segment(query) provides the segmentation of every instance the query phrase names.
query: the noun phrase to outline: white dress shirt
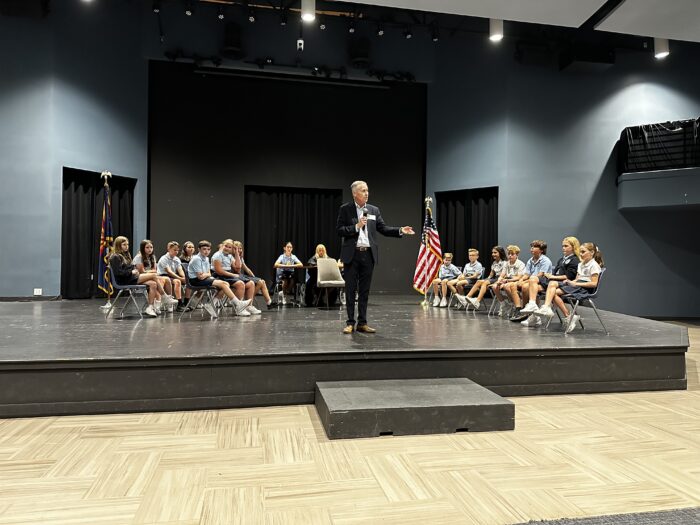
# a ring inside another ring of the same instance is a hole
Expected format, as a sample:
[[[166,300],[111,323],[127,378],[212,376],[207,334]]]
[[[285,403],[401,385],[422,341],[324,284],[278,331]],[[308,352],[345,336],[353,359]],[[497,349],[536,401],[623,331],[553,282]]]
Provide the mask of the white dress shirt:
[[[359,234],[356,245],[358,247],[365,247],[369,248],[370,244],[367,229],[366,227],[359,230]],[[355,203],[357,212],[358,222],[363,215],[363,207],[359,206]]]

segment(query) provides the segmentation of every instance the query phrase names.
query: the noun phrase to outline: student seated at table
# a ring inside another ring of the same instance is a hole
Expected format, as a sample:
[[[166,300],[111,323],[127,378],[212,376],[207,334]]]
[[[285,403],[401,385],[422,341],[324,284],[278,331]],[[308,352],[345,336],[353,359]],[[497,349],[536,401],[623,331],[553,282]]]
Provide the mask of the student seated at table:
[[[188,275],[191,286],[213,286],[227,297],[233,304],[237,315],[246,316],[250,316],[250,312],[245,311],[251,305],[251,300],[241,300],[235,295],[226,281],[212,277],[209,259],[209,255],[211,251],[211,243],[205,239],[198,242],[198,253],[192,257],[188,267]],[[218,317],[211,304],[205,306],[212,317]]]
[[[234,249],[234,255],[237,250],[238,258],[234,257],[233,268],[235,273],[246,277],[255,284],[255,293],[261,293],[269,310],[277,306],[273,303],[270,296],[266,281],[261,278],[256,276],[250,268],[246,264],[244,258],[244,248],[242,242],[238,241],[233,241]]]
[[[483,266],[478,260],[479,254],[478,250],[472,248],[468,250],[468,262],[464,267],[462,273],[456,278],[448,282],[448,286],[453,294],[457,294],[462,295],[464,290],[464,286],[472,286],[480,277],[483,270]]]
[[[148,292],[148,305],[144,312],[148,317],[157,317],[154,305],[159,286],[156,273],[140,273],[133,264],[131,255],[129,251],[129,242],[127,238],[123,236],[119,236],[114,240],[113,247],[113,253],[109,260],[110,272],[112,270],[116,283],[123,286],[134,285],[146,285]]]
[[[179,250],[179,243],[175,241],[170,241],[167,245],[167,252],[159,258],[157,265],[157,272],[160,277],[168,280],[174,296],[178,302],[177,310],[180,311],[184,308],[182,290],[185,285],[185,277],[181,261],[178,256]]]
[[[284,252],[279,256],[274,265],[276,272],[276,282],[282,285],[282,289],[280,293],[282,305],[286,304],[286,295],[294,295],[296,283],[295,280],[294,268],[304,267],[300,260],[292,253],[293,249],[293,244],[289,241],[283,245]]]
[[[328,258],[326,246],[322,244],[318,244],[315,250],[315,254],[307,261],[307,265],[312,267],[307,269],[306,276],[306,282],[305,295],[304,299],[306,306],[313,306],[317,303],[318,295],[322,292],[317,286],[318,272],[317,267],[319,258]],[[335,305],[338,295],[338,288],[329,288],[329,305]],[[341,264],[339,262],[339,269]]]
[[[221,249],[212,256],[212,260],[213,270],[212,274],[214,278],[227,282],[237,298],[248,300],[250,304],[246,310],[238,314],[243,316],[262,313],[252,303],[255,292],[255,286],[253,282],[233,270],[233,253],[235,249],[232,239],[226,239],[221,244]]]

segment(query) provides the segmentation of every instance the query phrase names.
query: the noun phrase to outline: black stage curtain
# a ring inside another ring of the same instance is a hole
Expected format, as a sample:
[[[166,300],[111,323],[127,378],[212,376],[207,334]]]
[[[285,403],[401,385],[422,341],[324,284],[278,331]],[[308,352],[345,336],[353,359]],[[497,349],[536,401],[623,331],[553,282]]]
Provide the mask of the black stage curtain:
[[[468,261],[467,252],[469,248],[476,248],[480,252],[479,260],[488,270],[491,261],[490,252],[492,247],[498,243],[498,187],[493,187],[443,192],[436,192],[436,205],[437,225],[443,252],[454,252],[454,264],[463,267]]]
[[[264,278],[268,284],[273,282],[273,264],[283,251],[283,245],[290,240],[294,246],[294,254],[305,264],[314,253],[317,244],[324,244],[330,257],[338,258],[340,251],[340,239],[336,232],[336,222],[339,208],[342,203],[342,190],[336,190],[258,186],[245,186],[245,263],[260,277]]]
[[[98,261],[102,214],[104,202],[103,182],[99,173],[64,167],[63,174],[61,260],[61,297],[68,299],[89,298],[98,295],[97,282]],[[113,176],[110,180],[112,211],[113,236],[126,235],[133,246],[137,244],[133,238],[133,201],[136,179]]]

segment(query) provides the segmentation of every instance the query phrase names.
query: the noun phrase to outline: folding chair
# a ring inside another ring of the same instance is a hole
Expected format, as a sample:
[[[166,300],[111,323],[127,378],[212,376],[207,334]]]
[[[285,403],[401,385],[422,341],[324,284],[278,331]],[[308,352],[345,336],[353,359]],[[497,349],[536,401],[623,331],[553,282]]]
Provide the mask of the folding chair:
[[[483,279],[485,268],[482,267],[482,269],[480,275],[476,278],[474,282],[471,286],[477,281]],[[455,294],[450,293],[450,299],[448,304],[448,308],[452,306],[452,302],[454,299]],[[465,308],[465,312],[469,310],[469,302]]]
[[[118,293],[114,300],[105,314],[105,320],[115,307],[123,292],[125,295],[125,301],[119,312],[120,318],[123,318],[124,311],[128,305],[133,303],[142,320],[143,318],[142,309],[144,308],[137,303],[135,295],[143,296],[147,306],[148,302],[148,295],[147,286],[142,284],[126,285],[119,285],[116,281],[114,272],[110,266],[110,279],[114,290],[118,290]]]
[[[188,311],[192,312],[191,305],[192,302],[195,297],[200,297],[199,304],[203,304],[202,317],[207,304],[214,310],[214,304],[213,300],[215,295],[218,291],[215,287],[210,285],[204,286],[196,286],[191,284],[188,273],[188,264],[184,263],[182,264],[186,282],[185,286],[192,291],[192,293],[185,307],[180,314],[178,321]],[[212,318],[216,317],[218,315],[212,315],[211,312],[208,312]]]

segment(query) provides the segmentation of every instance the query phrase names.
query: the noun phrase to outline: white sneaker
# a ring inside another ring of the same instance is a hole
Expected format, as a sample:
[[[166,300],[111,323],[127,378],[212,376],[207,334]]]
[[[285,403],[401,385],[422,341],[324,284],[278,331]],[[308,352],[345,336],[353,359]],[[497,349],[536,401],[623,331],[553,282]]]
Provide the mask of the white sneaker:
[[[285,295],[282,295],[282,299],[281,303],[282,305],[286,305],[287,304],[286,297]]]
[[[234,302],[236,315],[237,314],[238,315],[246,316],[246,313],[244,313],[249,306],[250,306],[252,301],[250,300],[240,301],[242,300],[235,300]],[[247,313],[248,316],[251,313]]]
[[[435,307],[439,307],[440,305],[440,298],[437,296],[435,296],[432,306]]]
[[[251,312],[246,308],[240,311],[236,311],[236,315],[238,316],[245,317],[251,316]]]
[[[521,321],[521,325],[528,327],[537,327],[541,326],[542,322],[541,318],[538,317],[533,314],[526,319],[527,320]]]
[[[554,312],[550,305],[544,305],[538,309],[535,313],[535,315],[543,317],[550,318],[554,316]]]
[[[480,306],[480,302],[476,299],[472,297],[466,297],[466,300],[469,301],[469,302],[475,310],[478,310]]]
[[[496,314],[500,317],[503,317],[506,311],[506,306],[502,301],[499,306],[498,314]]]
[[[246,311],[252,314],[256,315],[261,314],[261,310],[258,309],[252,304],[247,307]]]
[[[565,333],[569,333],[573,331],[580,320],[580,316],[578,315],[574,315],[568,320],[568,324],[567,324]]]
[[[538,307],[536,303],[532,301],[529,301],[525,307],[521,309],[521,313],[526,314],[524,313],[529,313],[531,314],[537,311]]]
[[[456,294],[455,296],[457,300],[462,306],[466,307],[467,305],[467,301],[471,299],[460,294]]]
[[[214,308],[210,303],[206,303],[203,307],[208,314],[213,318],[217,318],[218,316],[215,309]]]
[[[177,304],[178,300],[176,299],[171,295],[167,295],[163,296],[164,301],[163,302],[167,305],[173,304]]]
[[[144,314],[150,317],[157,317],[157,315],[152,305],[148,305],[146,309],[144,310]]]
[[[173,303],[171,303],[166,306],[166,310],[169,314],[170,313],[174,312],[175,306]]]
[[[445,297],[443,297],[439,304],[439,307],[446,307],[447,305],[447,301]]]

